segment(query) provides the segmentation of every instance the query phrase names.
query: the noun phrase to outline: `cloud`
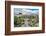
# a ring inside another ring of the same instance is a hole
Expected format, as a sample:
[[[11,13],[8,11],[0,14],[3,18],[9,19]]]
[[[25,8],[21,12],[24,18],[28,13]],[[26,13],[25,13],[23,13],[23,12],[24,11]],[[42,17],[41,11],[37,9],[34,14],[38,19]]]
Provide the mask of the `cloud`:
[[[26,8],[15,8],[14,11],[16,13],[25,13],[23,12],[28,13],[36,13],[40,11],[38,9],[34,9]]]

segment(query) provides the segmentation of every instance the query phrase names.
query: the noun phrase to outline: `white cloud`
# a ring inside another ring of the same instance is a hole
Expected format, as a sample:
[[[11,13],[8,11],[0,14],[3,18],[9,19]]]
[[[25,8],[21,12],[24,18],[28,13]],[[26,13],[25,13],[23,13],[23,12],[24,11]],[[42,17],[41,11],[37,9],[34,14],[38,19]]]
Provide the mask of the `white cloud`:
[[[15,10],[16,15],[18,13],[36,13],[40,10],[28,10],[25,8],[20,8],[23,9],[19,11]]]

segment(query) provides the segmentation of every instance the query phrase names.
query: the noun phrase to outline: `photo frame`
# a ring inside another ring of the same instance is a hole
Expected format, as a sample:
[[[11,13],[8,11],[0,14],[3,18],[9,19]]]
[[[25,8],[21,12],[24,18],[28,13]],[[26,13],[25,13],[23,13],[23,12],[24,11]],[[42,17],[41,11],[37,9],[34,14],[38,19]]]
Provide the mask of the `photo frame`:
[[[45,8],[44,3],[40,3],[36,2],[38,3],[34,2],[26,2],[14,1],[5,1],[5,34],[8,35],[14,35],[23,34],[27,34],[40,33],[44,33],[45,31]]]

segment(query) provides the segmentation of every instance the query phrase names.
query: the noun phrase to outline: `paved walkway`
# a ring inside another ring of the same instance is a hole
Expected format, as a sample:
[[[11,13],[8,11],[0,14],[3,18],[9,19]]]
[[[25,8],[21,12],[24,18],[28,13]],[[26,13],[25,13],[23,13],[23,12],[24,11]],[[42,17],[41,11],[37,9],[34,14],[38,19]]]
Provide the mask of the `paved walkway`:
[[[24,27],[32,27],[30,26],[29,25],[28,19],[29,20],[28,18],[27,18],[23,20],[25,20],[25,23],[21,26]],[[39,24],[40,23],[35,23],[37,24],[33,25],[37,27]]]
[[[25,20],[25,24],[21,26],[24,27],[29,27],[29,25],[27,24],[29,24],[28,20],[30,19],[26,18],[27,19],[23,19]]]

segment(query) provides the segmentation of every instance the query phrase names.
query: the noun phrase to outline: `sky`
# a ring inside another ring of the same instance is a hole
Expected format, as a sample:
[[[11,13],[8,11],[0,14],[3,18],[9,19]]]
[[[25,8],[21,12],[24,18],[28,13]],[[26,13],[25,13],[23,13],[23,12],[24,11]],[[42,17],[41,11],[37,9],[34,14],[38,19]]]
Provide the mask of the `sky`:
[[[27,8],[14,8],[14,13],[18,14],[19,13],[35,13],[39,12],[39,9],[35,9]]]

